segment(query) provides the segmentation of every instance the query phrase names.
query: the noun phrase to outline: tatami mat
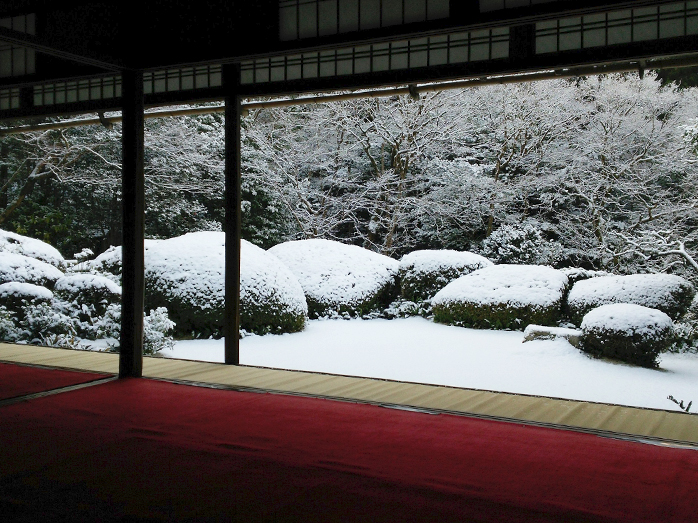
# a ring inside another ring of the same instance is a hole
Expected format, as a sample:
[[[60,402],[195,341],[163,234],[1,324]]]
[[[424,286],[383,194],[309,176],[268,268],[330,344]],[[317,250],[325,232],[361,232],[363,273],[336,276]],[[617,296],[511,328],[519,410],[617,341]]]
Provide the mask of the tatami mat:
[[[304,372],[147,357],[144,361],[144,377],[225,387],[307,395],[441,412],[449,412],[481,417],[560,427],[642,439],[698,445],[698,416],[677,412],[532,396],[431,385]],[[111,373],[118,373],[118,355],[114,354],[22,345],[0,344],[0,361]]]

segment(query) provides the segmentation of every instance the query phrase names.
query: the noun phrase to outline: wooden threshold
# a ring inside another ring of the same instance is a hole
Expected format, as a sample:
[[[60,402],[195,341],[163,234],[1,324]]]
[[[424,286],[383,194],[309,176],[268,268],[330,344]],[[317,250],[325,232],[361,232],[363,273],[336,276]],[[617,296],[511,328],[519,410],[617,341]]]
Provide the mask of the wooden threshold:
[[[318,373],[180,360],[157,357],[145,357],[143,364],[143,377],[220,388],[300,395],[373,404],[389,407],[433,413],[446,413],[593,433],[603,436],[637,440],[654,443],[698,448],[698,416],[679,412],[471,389]],[[119,367],[118,354],[0,343],[0,361],[59,368],[117,374]]]

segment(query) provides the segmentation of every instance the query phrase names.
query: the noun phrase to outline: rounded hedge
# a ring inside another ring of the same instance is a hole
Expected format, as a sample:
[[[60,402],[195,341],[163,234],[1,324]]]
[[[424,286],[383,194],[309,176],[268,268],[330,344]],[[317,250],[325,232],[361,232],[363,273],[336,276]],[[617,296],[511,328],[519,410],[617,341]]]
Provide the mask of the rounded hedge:
[[[0,283],[19,282],[28,283],[45,287],[52,288],[57,280],[64,276],[62,272],[51,264],[45,262],[25,255],[9,252],[0,252]]]
[[[40,240],[4,230],[0,230],[0,252],[7,252],[24,255],[47,263],[59,269],[65,269],[65,260],[58,250],[52,246]]]
[[[387,305],[397,297],[399,288],[396,281],[399,263],[388,257],[357,246],[321,239],[311,239],[282,243],[267,250],[284,263],[297,278],[305,294],[308,306],[309,315],[314,318],[339,313],[346,313],[352,315],[361,315]]]
[[[470,252],[463,252],[451,250],[418,250],[403,256],[399,264],[398,274],[401,288],[401,295],[405,300],[417,302],[431,299],[435,294],[453,280],[479,269],[493,265],[487,258]]]
[[[524,329],[528,324],[555,325],[559,319],[564,297],[568,284],[568,278],[559,271],[546,266],[502,264],[480,269],[453,281],[436,294],[431,301],[435,320],[442,323],[478,328],[495,329]]]
[[[607,304],[592,310],[584,316],[581,325],[583,350],[597,357],[606,357],[646,367],[658,367],[657,356],[670,346],[674,338],[673,322],[669,316],[660,310],[633,304]]]
[[[692,284],[683,278],[675,275],[661,274],[637,274],[624,276],[609,276],[592,278],[576,282],[569,293],[567,301],[567,308],[570,319],[578,325],[586,313],[602,305],[617,303],[628,303],[661,310],[675,320],[682,316],[689,308],[695,295],[695,289]]]
[[[165,240],[146,240],[145,264],[146,268],[146,307],[152,309],[165,306],[168,310],[170,319],[175,322],[177,334],[223,335],[225,299],[225,234],[218,232],[197,232]],[[302,290],[298,282],[283,264],[263,250],[243,240],[241,246],[240,327],[248,331],[262,334],[269,332],[279,333],[301,331],[304,327],[308,308]]]
[[[29,305],[38,305],[44,303],[50,304],[53,298],[53,293],[45,287],[23,282],[11,282],[0,284],[0,305],[4,306],[10,312],[15,315],[17,323],[25,317],[24,308]]]
[[[54,287],[54,293],[57,298],[70,302],[74,302],[93,306],[97,314],[101,315],[105,314],[107,308],[110,304],[119,303],[121,299],[121,287],[109,279],[103,276],[92,274],[75,273],[67,275],[57,281]]]

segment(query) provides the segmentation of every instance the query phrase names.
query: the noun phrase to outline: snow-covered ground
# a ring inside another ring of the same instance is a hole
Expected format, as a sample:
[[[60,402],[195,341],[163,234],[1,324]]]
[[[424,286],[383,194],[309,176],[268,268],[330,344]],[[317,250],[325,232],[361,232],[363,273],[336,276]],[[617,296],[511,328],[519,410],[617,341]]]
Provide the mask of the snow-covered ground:
[[[590,358],[563,340],[522,342],[522,332],[475,330],[437,324],[420,317],[391,320],[312,320],[301,333],[245,337],[240,344],[241,364],[436,384],[672,410],[680,410],[667,396],[693,403],[698,412],[698,354],[663,354],[660,358],[660,369],[655,370]],[[162,351],[164,357],[223,362],[223,340],[178,341],[172,349]]]

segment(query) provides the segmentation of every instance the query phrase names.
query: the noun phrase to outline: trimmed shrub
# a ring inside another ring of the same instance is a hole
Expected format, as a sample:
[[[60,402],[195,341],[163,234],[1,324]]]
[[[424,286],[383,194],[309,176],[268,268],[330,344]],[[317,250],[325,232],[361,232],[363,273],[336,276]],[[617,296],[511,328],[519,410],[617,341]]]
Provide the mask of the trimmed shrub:
[[[673,322],[669,316],[660,310],[633,304],[607,304],[594,309],[585,315],[581,324],[583,350],[597,357],[606,357],[646,367],[658,367],[657,356],[670,347],[674,337]]]
[[[108,305],[120,302],[121,296],[121,287],[106,277],[92,274],[75,273],[67,275],[57,281],[54,287],[54,292],[57,298],[70,302],[75,302],[81,305],[93,306],[96,315],[104,315]]]
[[[92,260],[84,262],[88,269],[99,272],[110,274],[120,279],[122,271],[122,259],[121,246],[117,247],[111,246],[111,247]],[[146,245],[148,244],[149,240],[146,240]]]
[[[23,332],[22,329],[17,326],[16,321],[16,315],[4,306],[0,304],[0,340],[10,342],[15,342],[22,339]]]
[[[440,290],[453,280],[479,269],[493,265],[490,261],[482,256],[469,252],[462,252],[451,250],[419,250],[406,255],[400,260],[398,274],[401,287],[401,294],[403,299],[414,302],[429,300]]]
[[[567,306],[570,319],[578,325],[586,313],[602,305],[617,303],[628,303],[661,310],[670,316],[674,320],[680,318],[690,306],[695,294],[695,288],[686,280],[678,276],[665,274],[635,274],[637,275],[600,277],[579,281],[573,285],[568,297]]]
[[[9,312],[14,316],[16,322],[22,321],[25,316],[24,310],[27,306],[45,303],[50,304],[53,298],[53,293],[48,289],[44,287],[28,283],[14,282],[0,284],[0,304]]]
[[[242,251],[241,284],[240,298],[241,304],[241,328],[258,334],[292,332],[297,332],[304,329],[308,312],[308,308],[302,287],[291,271],[275,257],[262,249],[245,241]]]
[[[613,274],[605,271],[598,271],[575,267],[559,268],[559,270],[565,274],[568,278],[570,282],[570,285],[574,285],[576,282],[592,278],[610,276]]]
[[[197,232],[165,240],[146,240],[146,306],[150,308],[167,307],[178,333],[221,336],[223,332],[224,298],[225,234],[218,232]],[[283,264],[259,248],[243,240],[241,246],[241,279],[240,306],[241,328],[249,332],[266,333],[296,332],[304,328],[307,311],[307,306],[299,283]]]
[[[305,294],[308,306],[309,315],[314,318],[336,314],[347,314],[353,316],[359,316],[384,307],[390,303],[397,297],[398,291],[397,276],[399,264],[396,260],[360,247],[322,239],[311,239],[283,243],[275,246],[267,251],[283,262],[297,278]]]
[[[63,273],[55,267],[43,261],[20,254],[8,252],[0,252],[0,284],[11,282],[19,282],[28,283],[44,287],[51,288],[59,278],[63,277]]]
[[[568,283],[567,277],[559,271],[545,266],[517,265],[497,265],[475,271],[453,281],[436,294],[432,301],[435,322],[478,328],[493,329],[522,329],[530,323],[541,325],[555,325],[559,319],[564,296]]]
[[[2,230],[0,230],[0,252],[6,252],[24,255],[47,263],[61,270],[65,268],[65,260],[58,250],[52,246],[42,241],[18,234]]]
[[[524,222],[526,223],[506,224],[502,225],[489,236],[482,241],[481,248],[483,254],[489,259],[498,264],[516,264],[555,265],[564,257],[564,247],[556,241],[546,239],[544,233],[541,229],[541,224],[533,222]]]
[[[80,327],[80,320],[74,315],[65,313],[63,310],[52,307],[50,303],[42,302],[43,303],[33,304],[28,306],[24,309],[25,315],[24,319],[19,323],[24,330],[24,338],[33,343],[46,344],[45,340],[51,337],[66,338],[73,338],[78,336],[78,331]]]

